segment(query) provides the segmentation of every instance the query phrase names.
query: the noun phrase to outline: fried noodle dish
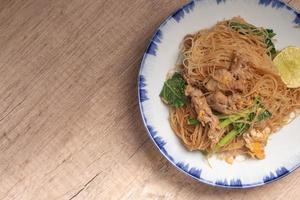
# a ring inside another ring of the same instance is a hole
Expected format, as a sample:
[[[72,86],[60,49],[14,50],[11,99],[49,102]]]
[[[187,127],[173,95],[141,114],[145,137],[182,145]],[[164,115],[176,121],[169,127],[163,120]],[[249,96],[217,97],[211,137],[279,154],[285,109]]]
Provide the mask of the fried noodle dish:
[[[180,61],[177,65],[175,73],[169,74],[160,94],[161,100],[169,106],[170,114],[169,119],[171,127],[175,133],[179,137],[186,148],[192,151],[198,150],[207,155],[215,154],[231,164],[237,155],[246,155],[255,159],[265,159],[264,149],[270,135],[288,123],[299,114],[300,102],[300,88],[288,88],[279,75],[272,60],[277,53],[272,39],[276,34],[270,29],[256,27],[248,23],[240,17],[235,17],[229,20],[220,21],[211,28],[201,30],[193,34],[189,34],[184,37],[180,49]]]

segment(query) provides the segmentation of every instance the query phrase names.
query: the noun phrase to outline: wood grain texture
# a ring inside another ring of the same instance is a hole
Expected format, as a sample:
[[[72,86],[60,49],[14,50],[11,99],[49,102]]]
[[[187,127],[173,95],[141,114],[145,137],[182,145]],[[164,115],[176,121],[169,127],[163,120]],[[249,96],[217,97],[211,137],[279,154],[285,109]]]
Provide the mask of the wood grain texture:
[[[143,53],[155,29],[166,16],[187,1],[183,0],[127,0],[121,1],[107,0],[45,0],[41,1],[33,0],[2,0],[0,4],[0,200],[45,200],[64,199],[83,200],[114,199],[218,199],[228,200],[235,199],[253,199],[257,200],[278,199],[300,199],[300,174],[299,170],[278,182],[258,188],[243,190],[228,190],[211,187],[197,182],[179,172],[164,159],[148,137],[141,121],[137,101],[137,75]],[[300,9],[300,0],[293,0],[289,2]]]

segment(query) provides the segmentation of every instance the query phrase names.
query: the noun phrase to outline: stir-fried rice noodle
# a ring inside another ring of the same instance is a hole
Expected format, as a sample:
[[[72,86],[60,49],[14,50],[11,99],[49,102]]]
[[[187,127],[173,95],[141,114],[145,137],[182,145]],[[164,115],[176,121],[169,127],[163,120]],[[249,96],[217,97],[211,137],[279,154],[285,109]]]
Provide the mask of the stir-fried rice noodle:
[[[242,154],[248,155],[257,159],[264,159],[264,148],[267,142],[269,135],[277,131],[291,120],[291,117],[296,117],[299,111],[300,105],[300,89],[289,89],[283,82],[277,72],[273,64],[272,59],[268,54],[268,50],[264,40],[263,35],[251,34],[252,33],[244,34],[229,27],[230,21],[221,21],[211,28],[200,31],[194,34],[190,34],[185,37],[181,46],[182,61],[177,65],[187,84],[185,94],[190,97],[188,102],[185,106],[176,108],[171,106],[170,111],[170,123],[173,130],[189,150],[198,150],[209,152],[213,150],[217,144],[233,126],[228,126],[222,130],[219,126],[219,121],[213,122],[216,117],[221,114],[231,114],[238,113],[253,106],[253,99],[259,97],[263,105],[272,115],[271,117],[258,123],[250,122],[250,128],[244,133],[237,136],[227,144],[221,147],[219,151],[228,162],[232,162],[234,156]],[[188,124],[188,118],[199,118],[202,107],[207,104],[212,111],[211,118],[214,118],[208,123],[201,123],[194,125]],[[230,20],[246,23],[242,18],[234,18]],[[196,102],[202,98],[201,102]],[[212,128],[215,122],[216,126]]]

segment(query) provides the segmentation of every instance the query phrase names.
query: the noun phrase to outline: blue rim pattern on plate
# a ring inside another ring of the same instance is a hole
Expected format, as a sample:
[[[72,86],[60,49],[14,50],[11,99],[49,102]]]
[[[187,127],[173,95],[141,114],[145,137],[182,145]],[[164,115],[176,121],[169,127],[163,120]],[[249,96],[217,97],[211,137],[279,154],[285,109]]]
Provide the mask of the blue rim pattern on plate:
[[[144,112],[143,103],[150,99],[147,95],[147,91],[145,88],[147,85],[145,77],[142,74],[144,63],[148,55],[156,56],[156,52],[163,36],[161,29],[169,20],[173,18],[178,24],[184,18],[185,14],[190,12],[194,9],[196,1],[202,1],[200,0],[192,0],[180,8],[164,20],[162,24],[158,28],[152,38],[144,54],[139,73],[138,78],[138,93],[139,105],[142,118],[145,126],[149,135],[157,147],[164,156],[178,169],[183,172],[187,175],[199,181],[213,186],[217,186],[227,188],[248,188],[260,186],[265,184],[270,183],[284,177],[289,174],[300,166],[300,163],[289,170],[284,167],[281,167],[276,170],[275,173],[271,172],[263,177],[263,181],[251,184],[243,184],[240,179],[224,180],[218,180],[214,182],[201,178],[202,169],[194,167],[190,168],[189,165],[181,161],[175,162],[174,158],[170,155],[164,147],[166,143],[160,136],[157,136],[157,133],[154,127],[150,124],[149,124]],[[300,12],[296,11],[296,10],[280,0],[259,0],[258,4],[262,6],[270,6],[277,9],[287,9],[295,14],[295,18],[293,21],[296,25],[300,25]],[[226,3],[226,0],[216,0],[217,4]]]

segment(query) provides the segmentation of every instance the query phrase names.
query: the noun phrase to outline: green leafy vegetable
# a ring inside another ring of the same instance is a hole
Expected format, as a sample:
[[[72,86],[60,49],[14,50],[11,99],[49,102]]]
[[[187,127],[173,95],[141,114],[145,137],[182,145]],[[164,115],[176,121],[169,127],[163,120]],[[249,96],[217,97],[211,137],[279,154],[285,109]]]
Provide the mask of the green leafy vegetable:
[[[267,110],[262,110],[264,111],[260,113],[257,117],[257,121],[261,121],[269,118],[272,116],[271,112],[270,112]]]
[[[272,41],[271,38],[266,38],[265,41],[266,44],[268,49],[268,55],[272,57],[273,58],[276,56],[277,52],[275,48],[275,46]]]
[[[249,34],[251,32],[256,34],[257,35],[262,35],[262,32],[256,27],[250,24],[246,24],[238,22],[231,21],[230,23],[229,21],[229,26],[233,29],[237,31],[241,31],[242,34]]]
[[[177,107],[181,107],[185,105],[187,100],[187,98],[184,93],[186,85],[186,83],[181,74],[176,72],[172,77],[166,81],[165,82],[163,87],[160,93],[160,96],[163,101],[164,102],[170,105]]]
[[[233,123],[233,129],[226,134],[217,144],[213,152],[217,152],[220,148],[226,145],[232,141],[236,136],[244,132],[251,127],[249,123],[238,122],[234,122],[236,123]],[[250,112],[249,116],[251,114]]]
[[[268,119],[272,116],[271,112],[264,108],[263,104],[261,102],[261,98],[257,96],[254,100],[254,105],[250,108],[239,113],[234,114],[226,116],[219,116],[219,120],[221,120],[220,125],[221,128],[224,128],[230,125],[234,128],[230,131],[221,139],[213,150],[213,152],[217,152],[220,148],[226,145],[232,141],[236,136],[246,131],[250,128],[251,124],[253,121],[257,122]]]
[[[265,29],[256,27],[250,24],[246,24],[232,21],[230,23],[229,21],[229,26],[233,29],[240,32],[242,34],[247,34],[252,33],[258,36],[264,36],[265,40],[264,41],[267,46],[269,56],[275,57],[276,53],[277,53],[275,47],[275,46],[272,41],[272,38],[276,35],[272,29]]]
[[[188,118],[188,125],[198,125],[200,123],[197,119],[193,118]]]
[[[249,122],[253,121],[256,115],[256,113],[254,112],[250,112],[252,113],[249,113],[247,117],[247,121],[251,121]]]
[[[274,33],[272,29],[265,29],[268,34],[268,37],[271,38],[275,36],[277,34],[275,33]]]

